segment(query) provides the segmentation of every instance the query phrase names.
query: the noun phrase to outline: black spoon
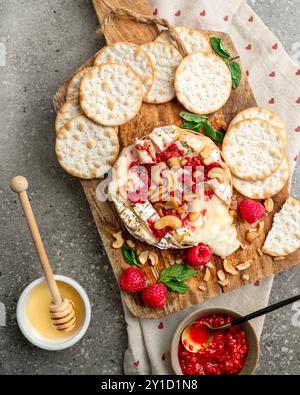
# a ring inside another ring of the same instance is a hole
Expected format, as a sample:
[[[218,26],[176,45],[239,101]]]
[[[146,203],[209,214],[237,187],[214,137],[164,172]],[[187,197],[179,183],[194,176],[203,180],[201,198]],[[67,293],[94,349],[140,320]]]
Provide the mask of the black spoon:
[[[207,333],[207,340],[203,343],[198,343],[192,342],[192,352],[196,352],[203,348],[207,347],[212,340],[214,333],[227,330],[232,327],[243,323],[271,312],[294,302],[300,299],[300,295],[295,296],[274,304],[261,309],[255,312],[249,314],[245,316],[234,319],[231,322],[218,327],[213,327],[207,323],[202,324],[206,327],[205,329]],[[194,323],[191,323],[184,329],[181,336],[182,342],[185,348],[189,351],[191,351],[190,344],[191,346],[191,341],[189,338],[189,332]]]

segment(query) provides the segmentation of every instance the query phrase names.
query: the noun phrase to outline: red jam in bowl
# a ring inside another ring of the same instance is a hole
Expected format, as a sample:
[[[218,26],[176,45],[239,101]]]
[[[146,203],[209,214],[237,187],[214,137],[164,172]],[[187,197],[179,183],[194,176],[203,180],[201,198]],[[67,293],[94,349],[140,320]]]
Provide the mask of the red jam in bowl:
[[[178,356],[183,375],[238,375],[244,367],[249,347],[248,341],[245,333],[241,326],[237,325],[226,331],[215,334],[210,344],[205,348],[195,353],[187,351],[183,345],[181,339],[179,340]],[[211,314],[199,318],[195,321],[195,325],[199,325],[199,328],[203,328],[203,323],[207,323],[213,327],[217,327],[229,322],[234,318],[227,315]]]

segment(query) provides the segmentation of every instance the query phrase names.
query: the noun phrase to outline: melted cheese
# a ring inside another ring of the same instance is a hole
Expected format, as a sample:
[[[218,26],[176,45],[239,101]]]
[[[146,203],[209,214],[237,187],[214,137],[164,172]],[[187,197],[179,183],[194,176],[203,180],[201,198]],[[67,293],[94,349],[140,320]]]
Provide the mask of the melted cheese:
[[[193,237],[195,241],[207,244],[212,249],[213,253],[219,256],[226,257],[238,249],[240,245],[240,243],[237,238],[237,232],[235,227],[232,223],[232,219],[225,204],[214,195],[213,198],[207,202],[202,201],[202,208],[207,210],[204,217],[201,216],[197,221],[189,224],[193,227]]]

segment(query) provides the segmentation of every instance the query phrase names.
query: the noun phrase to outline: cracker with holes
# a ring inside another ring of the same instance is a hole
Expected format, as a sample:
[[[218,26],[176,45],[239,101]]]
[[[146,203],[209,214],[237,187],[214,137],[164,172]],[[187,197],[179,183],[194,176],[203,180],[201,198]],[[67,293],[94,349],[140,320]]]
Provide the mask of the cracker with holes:
[[[140,240],[156,246],[161,249],[176,248],[187,248],[201,242],[209,245],[216,255],[227,256],[236,250],[239,246],[236,230],[232,223],[232,218],[228,212],[232,195],[232,185],[230,172],[222,157],[221,152],[212,140],[205,136],[173,126],[164,126],[153,130],[150,134],[124,149],[113,167],[113,179],[109,187],[110,192],[120,217],[131,234]]]
[[[191,112],[203,115],[213,113],[222,107],[230,97],[232,84],[231,75],[227,66],[221,58],[209,52],[199,52],[186,56],[176,70],[175,85],[176,95],[178,99],[185,108]]]
[[[279,212],[275,214],[273,221],[272,227],[268,234],[262,249],[263,252],[269,255],[276,257],[285,256],[294,252],[300,247],[300,202],[290,196],[284,204]]]
[[[58,112],[57,115],[55,124],[56,134],[57,134],[62,127],[69,121],[73,118],[79,115],[80,115],[84,114],[81,108],[77,99],[76,99],[65,102],[64,104]]]
[[[287,135],[286,128],[281,118],[274,112],[268,109],[261,107],[252,107],[244,110],[237,114],[233,120],[231,121],[230,125],[233,125],[243,120],[248,119],[259,119],[264,120],[268,122],[272,125],[276,127],[280,128],[280,133],[282,137],[285,144],[286,146],[287,140]]]
[[[131,43],[123,42],[119,42],[112,45],[106,46],[100,50],[97,56],[96,56],[94,64],[98,66],[105,63],[114,63],[123,64],[129,66],[140,79],[142,83],[143,87],[143,96],[145,96],[150,89],[152,85],[154,76],[153,65],[149,57],[145,51],[139,46]]]
[[[188,54],[196,52],[203,52],[210,51],[210,45],[205,35],[200,30],[185,26],[176,26],[175,28],[178,33],[181,40]],[[166,30],[161,32],[154,42],[161,42],[166,43],[172,45],[177,49],[179,48],[176,43],[170,36],[169,32]]]
[[[144,98],[144,102],[158,104],[167,102],[173,99],[175,96],[174,82],[176,69],[181,61],[182,57],[178,50],[171,45],[159,42],[153,42],[142,45],[143,50],[148,54],[154,66],[154,80],[151,88]]]
[[[91,70],[91,67],[80,70],[76,73],[71,80],[68,85],[66,93],[66,100],[68,101],[76,99],[79,100],[80,92],[80,86],[82,79],[89,70]]]
[[[86,73],[81,82],[80,89],[80,104],[86,116],[96,123],[107,126],[117,126],[125,123],[135,117],[141,106],[143,97],[142,84],[138,76],[133,72],[131,68],[125,65],[110,63],[102,65],[94,67]]]
[[[90,179],[102,177],[113,164],[117,157],[119,152],[118,131],[117,127],[108,127],[96,124],[83,115],[74,118],[66,123],[64,127],[60,129],[56,139],[56,154],[59,162],[63,169],[73,176],[85,179]]]
[[[258,119],[247,119],[229,127],[223,141],[222,150],[224,156],[229,166],[232,173],[237,177],[247,180],[253,181],[262,180],[272,175],[279,167],[284,157],[283,148],[283,143],[279,128],[276,127],[265,121]]]
[[[233,185],[238,192],[247,197],[254,199],[265,199],[273,196],[280,192],[284,187],[288,181],[290,172],[288,160],[285,156],[282,162],[278,169],[270,176],[263,180],[251,181],[244,180],[237,177],[233,176]]]

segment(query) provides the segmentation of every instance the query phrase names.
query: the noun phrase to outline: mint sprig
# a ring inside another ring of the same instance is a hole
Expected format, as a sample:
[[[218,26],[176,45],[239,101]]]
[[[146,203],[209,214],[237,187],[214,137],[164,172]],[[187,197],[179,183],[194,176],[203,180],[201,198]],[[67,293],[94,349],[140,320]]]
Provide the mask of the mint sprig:
[[[223,133],[213,128],[208,122],[206,117],[197,114],[189,113],[185,111],[182,111],[179,115],[186,121],[182,123],[181,128],[186,129],[192,130],[198,132],[202,131],[213,140],[217,142],[222,142],[224,137]]]
[[[178,264],[174,264],[174,265],[162,270],[160,274],[159,282],[164,284],[168,288],[174,292],[183,293],[187,292],[190,288],[184,283],[189,279],[197,274],[197,270],[191,269],[184,265]]]
[[[125,243],[124,243],[121,249],[125,262],[131,266],[139,266],[139,261],[137,255],[136,250],[130,247]]]
[[[235,89],[238,87],[241,81],[242,77],[242,73],[240,65],[236,62],[233,61],[230,54],[219,37],[211,37],[210,40],[211,45],[216,54],[222,58],[226,64],[231,74],[232,80],[232,88]]]

